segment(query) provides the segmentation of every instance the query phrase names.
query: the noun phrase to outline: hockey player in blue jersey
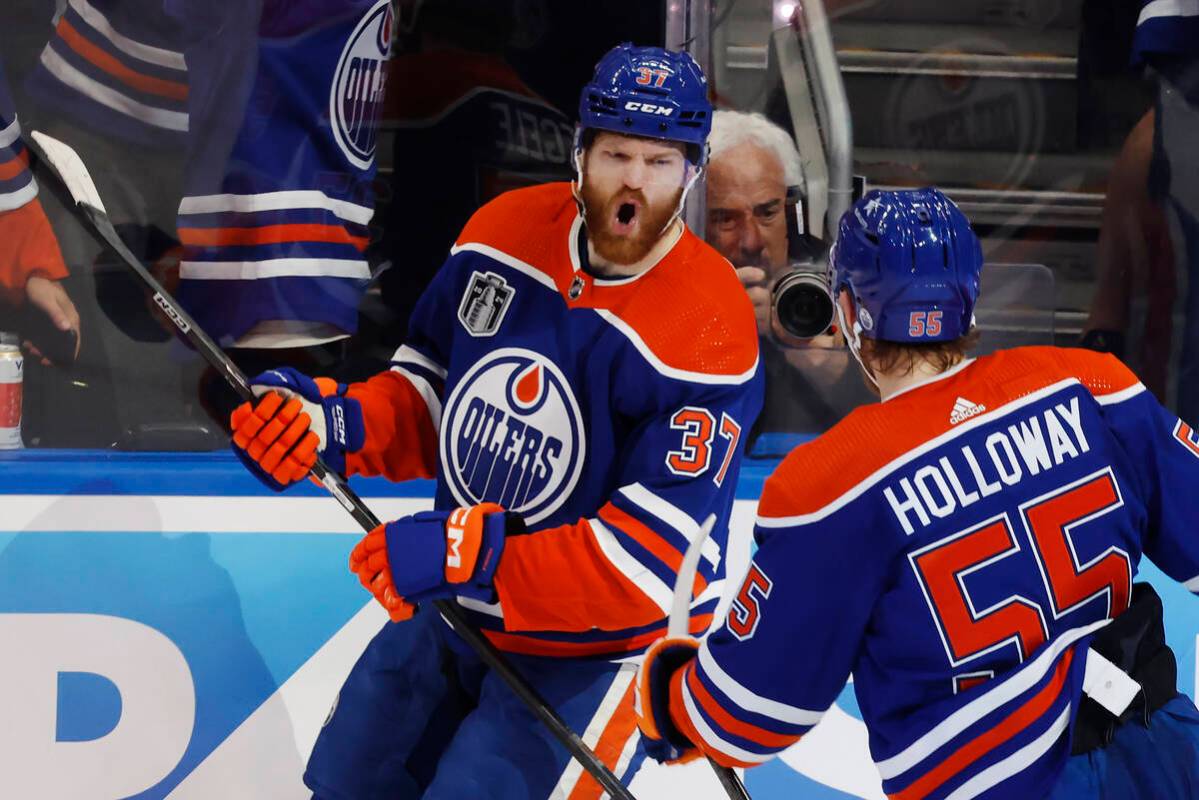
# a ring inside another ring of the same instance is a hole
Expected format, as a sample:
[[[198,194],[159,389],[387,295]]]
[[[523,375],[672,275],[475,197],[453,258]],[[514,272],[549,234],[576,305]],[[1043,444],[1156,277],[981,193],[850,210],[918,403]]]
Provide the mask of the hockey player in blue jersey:
[[[830,261],[831,283],[852,349],[883,401],[857,410],[821,437],[792,451],[765,484],[754,534],[759,546],[724,624],[703,641],[664,638],[649,650],[638,678],[639,723],[654,757],[668,761],[703,753],[726,765],[756,766],[797,741],[835,701],[850,673],[884,791],[892,798],[1194,798],[1199,781],[1199,713],[1189,698],[1177,692],[1174,657],[1164,641],[1160,601],[1148,585],[1132,582],[1143,556],[1192,589],[1199,588],[1199,433],[1166,411],[1115,357],[1081,350],[1023,348],[967,359],[982,262],[980,246],[965,217],[943,193],[927,190],[869,193],[843,217]]]
[[[306,476],[318,449],[331,467],[353,474],[437,478],[435,510],[382,525],[354,547],[350,566],[398,624],[385,625],[348,676],[309,761],[305,781],[322,800],[385,798],[599,798],[602,789],[427,604],[451,597],[622,781],[631,779],[644,755],[632,706],[634,658],[663,634],[682,557],[710,513],[718,519],[693,580],[689,631],[707,630],[723,587],[723,551],[743,441],[762,404],[754,313],[729,264],[681,223],[682,204],[704,165],[711,110],[702,71],[687,54],[623,45],[605,55],[582,94],[574,154],[577,179],[504,193],[475,213],[414,310],[408,336],[388,371],[349,387],[282,369],[254,379],[262,400],[233,414],[234,448],[255,473],[277,488]]]

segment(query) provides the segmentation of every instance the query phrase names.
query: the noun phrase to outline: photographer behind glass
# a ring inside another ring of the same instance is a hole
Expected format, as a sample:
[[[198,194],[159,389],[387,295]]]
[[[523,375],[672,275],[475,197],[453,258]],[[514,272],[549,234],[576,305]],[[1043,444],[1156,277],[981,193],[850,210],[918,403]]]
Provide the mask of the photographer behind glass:
[[[827,290],[824,243],[800,231],[802,171],[799,152],[789,134],[760,114],[720,109],[714,113],[706,187],[707,217],[705,239],[732,263],[754,307],[766,377],[766,398],[752,438],[763,432],[820,433],[858,405],[873,399],[852,368],[843,338],[831,324],[833,309]]]

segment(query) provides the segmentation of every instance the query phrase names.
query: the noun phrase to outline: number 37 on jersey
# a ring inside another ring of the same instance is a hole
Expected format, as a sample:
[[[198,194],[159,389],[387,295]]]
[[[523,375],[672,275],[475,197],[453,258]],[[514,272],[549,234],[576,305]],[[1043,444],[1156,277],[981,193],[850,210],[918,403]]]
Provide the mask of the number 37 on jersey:
[[[665,464],[668,470],[675,475],[694,478],[703,475],[716,465],[712,480],[719,488],[726,478],[741,435],[741,425],[726,413],[721,413],[719,420],[706,408],[686,405],[671,416],[669,424],[672,430],[678,432],[679,446],[666,454]]]

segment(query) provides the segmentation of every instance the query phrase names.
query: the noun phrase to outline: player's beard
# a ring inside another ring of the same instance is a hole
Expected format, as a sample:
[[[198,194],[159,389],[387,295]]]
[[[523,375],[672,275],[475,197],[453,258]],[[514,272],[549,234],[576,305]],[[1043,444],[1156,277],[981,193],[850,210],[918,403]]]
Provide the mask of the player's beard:
[[[679,188],[667,202],[655,207],[650,204],[642,190],[623,190],[609,197],[601,197],[593,186],[585,182],[581,189],[587,234],[597,254],[605,261],[620,265],[632,265],[644,259],[658,242],[675,213],[682,195],[683,187]],[[612,230],[621,206],[630,201],[637,207],[636,231],[629,235],[619,235]]]

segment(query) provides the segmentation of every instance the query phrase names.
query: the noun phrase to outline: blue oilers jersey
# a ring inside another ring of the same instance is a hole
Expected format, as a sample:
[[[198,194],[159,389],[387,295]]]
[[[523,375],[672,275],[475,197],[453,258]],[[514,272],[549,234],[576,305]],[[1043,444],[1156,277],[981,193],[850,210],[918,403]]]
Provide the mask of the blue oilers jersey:
[[[968,361],[937,378],[852,414],[819,439],[794,450],[765,484],[755,534],[760,545],[724,624],[707,639],[670,698],[679,725],[710,754],[727,764],[757,765],[799,739],[831,705],[851,675],[885,793],[894,798],[1027,798],[1048,796],[1070,752],[1071,728],[1078,707],[1090,635],[1127,608],[1139,560],[1147,555],[1169,575],[1199,590],[1199,498],[1199,434],[1164,410],[1116,358],[1079,350],[1023,348]]]
[[[188,70],[183,47],[185,32],[180,21],[172,16],[169,7],[173,0],[67,0],[36,68],[27,81],[27,93],[57,114],[69,117],[76,125],[130,142],[156,148],[182,148],[189,131],[188,101],[189,97]]]
[[[762,393],[753,310],[729,263],[685,229],[668,254],[637,278],[602,280],[586,272],[582,223],[568,183],[557,183],[505,193],[475,214],[414,311],[408,342],[397,352],[392,370],[348,391],[363,407],[367,433],[364,450],[346,457],[349,471],[401,478],[436,472],[438,508],[492,501],[520,514],[530,533],[509,537],[495,579],[498,603],[487,605],[462,600],[486,635],[503,650],[554,657],[619,657],[638,653],[664,633],[677,574],[685,552],[709,513],[717,519],[692,583],[691,629],[698,634],[708,627],[723,584],[723,552],[744,437],[760,409]]]
[[[190,138],[185,193],[178,210],[178,233],[183,245],[179,299],[214,339],[236,340],[261,321],[284,320],[327,325],[349,334],[356,330],[358,304],[370,274],[364,254],[373,207],[376,138],[391,45],[392,14],[388,0],[322,0],[304,3],[272,2],[212,5],[194,0],[171,0],[193,24],[187,55],[191,73],[191,121],[198,134]]]

